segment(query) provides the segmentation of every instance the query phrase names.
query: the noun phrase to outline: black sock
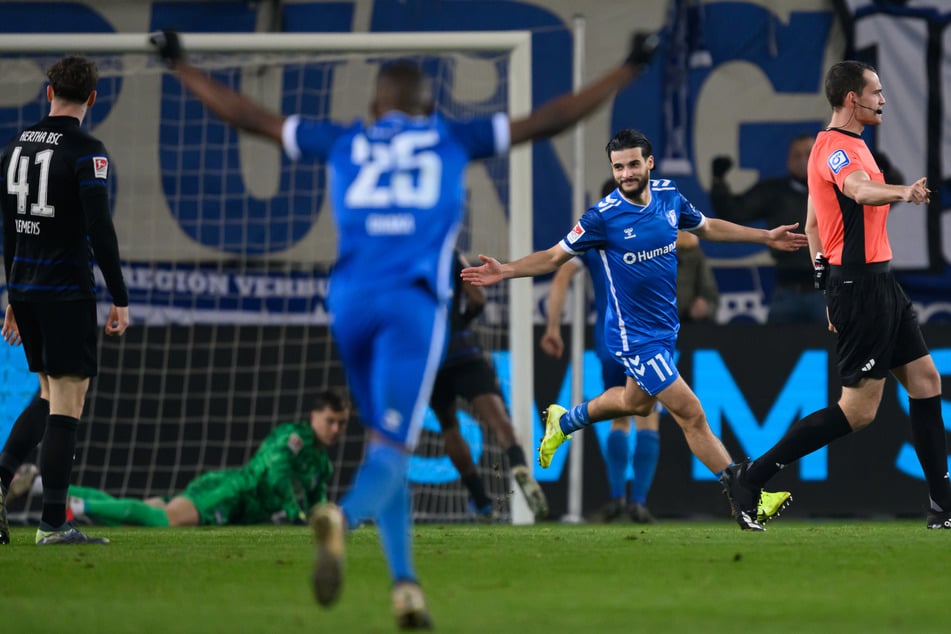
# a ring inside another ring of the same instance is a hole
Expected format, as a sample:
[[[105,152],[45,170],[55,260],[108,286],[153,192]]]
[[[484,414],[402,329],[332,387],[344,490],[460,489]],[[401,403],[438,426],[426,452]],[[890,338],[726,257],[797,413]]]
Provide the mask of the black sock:
[[[852,429],[838,403],[815,412],[793,424],[781,440],[762,456],[754,461],[746,473],[746,484],[753,488],[762,488],[770,478],[787,465],[829,444],[833,441],[850,433]]]
[[[941,395],[923,399],[909,399],[909,406],[912,441],[927,482],[931,499],[945,511],[951,510],[951,484],[948,479],[946,434],[941,412]]]
[[[24,461],[43,438],[45,431],[47,418],[49,413],[49,401],[43,399],[37,394],[26,408],[21,413],[12,427],[0,457],[0,480],[5,488],[8,488],[17,469]]]
[[[523,449],[520,445],[516,443],[511,446],[506,452],[510,468],[527,465]]]
[[[43,508],[41,521],[53,527],[58,527],[65,523],[68,488],[72,469],[79,420],[68,416],[50,414],[48,418],[47,428],[40,454],[40,470],[43,476]]]
[[[475,472],[461,478],[464,484],[469,492],[470,496],[477,508],[481,509],[490,504],[491,500],[486,494],[483,483],[477,472]]]

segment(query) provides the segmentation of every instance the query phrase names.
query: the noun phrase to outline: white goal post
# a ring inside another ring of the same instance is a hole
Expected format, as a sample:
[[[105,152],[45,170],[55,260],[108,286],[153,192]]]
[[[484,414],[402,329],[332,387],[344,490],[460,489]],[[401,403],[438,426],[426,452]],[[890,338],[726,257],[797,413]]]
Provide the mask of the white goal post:
[[[508,112],[511,117],[525,116],[531,110],[531,33],[527,31],[506,31],[502,32],[400,33],[246,33],[234,34],[188,33],[180,34],[186,51],[198,53],[234,53],[242,55],[272,53],[380,53],[413,55],[468,52],[505,53],[508,57]],[[533,296],[531,279],[511,280],[509,294],[508,343],[511,356],[511,416],[527,456],[533,455],[534,390],[533,369]],[[41,56],[75,53],[91,55],[150,56],[154,54],[146,33],[95,34],[91,33],[53,33],[47,34],[0,34],[0,53]],[[508,253],[498,255],[516,258],[532,252],[532,169],[531,148],[528,144],[512,149],[508,159]],[[533,517],[520,495],[514,495],[511,514],[514,523],[530,523]]]

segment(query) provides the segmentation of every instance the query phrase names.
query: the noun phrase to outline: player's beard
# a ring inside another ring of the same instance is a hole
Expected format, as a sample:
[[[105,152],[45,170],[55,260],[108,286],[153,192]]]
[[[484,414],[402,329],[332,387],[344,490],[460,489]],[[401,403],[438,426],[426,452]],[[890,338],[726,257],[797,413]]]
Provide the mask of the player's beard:
[[[637,181],[632,190],[625,187],[632,185],[633,179],[626,181],[623,183],[619,183],[619,187],[624,196],[630,199],[635,199],[640,197],[646,188],[648,180],[639,178],[635,180]]]

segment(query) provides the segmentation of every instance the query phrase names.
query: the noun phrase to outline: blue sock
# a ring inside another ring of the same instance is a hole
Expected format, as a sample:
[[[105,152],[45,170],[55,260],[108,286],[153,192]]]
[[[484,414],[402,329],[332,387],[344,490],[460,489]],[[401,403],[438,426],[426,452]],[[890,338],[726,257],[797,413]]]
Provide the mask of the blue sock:
[[[405,452],[393,446],[376,441],[371,441],[366,451],[365,458],[356,475],[352,487],[342,501],[341,506],[350,528],[355,528],[361,523],[369,519],[377,521],[380,514],[400,487],[404,487],[409,457]]]
[[[635,449],[633,456],[633,463],[634,479],[631,490],[631,497],[632,501],[642,504],[646,503],[647,496],[652,484],[658,463],[660,439],[658,431],[645,429],[637,432]]]
[[[412,544],[411,533],[412,527],[411,500],[409,484],[404,475],[403,484],[391,497],[378,516],[378,528],[382,545],[393,582],[406,581],[417,582],[416,572],[412,559]]]
[[[561,418],[559,422],[562,432],[566,434],[569,434],[591,424],[588,414],[588,402],[586,401],[569,409]]]
[[[610,490],[610,496],[612,500],[625,497],[626,473],[628,458],[628,432],[620,429],[610,431],[606,441],[606,453],[607,471]]]

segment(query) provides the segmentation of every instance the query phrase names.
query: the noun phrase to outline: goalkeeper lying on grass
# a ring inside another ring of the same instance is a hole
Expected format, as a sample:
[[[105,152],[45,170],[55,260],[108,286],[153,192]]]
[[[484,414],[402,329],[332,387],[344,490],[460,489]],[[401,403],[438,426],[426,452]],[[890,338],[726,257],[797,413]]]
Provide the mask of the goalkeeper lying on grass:
[[[69,486],[69,506],[75,517],[109,525],[127,524],[157,527],[264,523],[279,520],[304,524],[309,506],[327,501],[327,488],[333,468],[326,449],[341,437],[350,415],[350,401],[342,390],[330,389],[318,394],[309,421],[291,422],[279,425],[266,437],[250,461],[241,468],[207,472],[193,479],[180,494],[168,500],[158,497],[146,499],[116,498],[101,490],[78,486]],[[24,470],[27,478],[36,471]]]

